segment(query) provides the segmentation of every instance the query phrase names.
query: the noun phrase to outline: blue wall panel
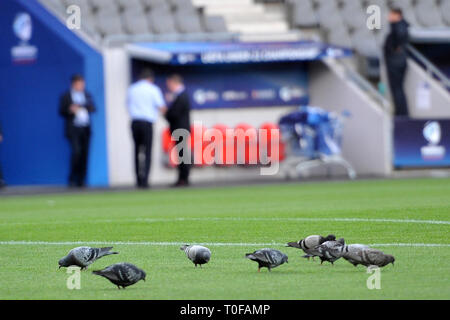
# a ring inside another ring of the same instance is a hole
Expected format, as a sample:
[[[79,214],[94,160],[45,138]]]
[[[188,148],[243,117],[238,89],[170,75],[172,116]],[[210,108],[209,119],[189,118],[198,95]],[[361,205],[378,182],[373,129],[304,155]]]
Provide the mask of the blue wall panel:
[[[1,0],[0,5],[0,82],[0,119],[4,134],[4,143],[0,145],[0,160],[8,185],[53,184],[66,184],[69,168],[70,150],[64,135],[64,121],[58,114],[58,104],[60,95],[68,89],[70,76],[74,73],[81,73],[85,75],[88,89],[93,95],[98,111],[92,118],[93,132],[89,163],[88,184],[92,186],[108,185],[103,75],[103,62],[101,54],[90,47],[42,7],[34,0]],[[13,23],[19,13],[27,13],[31,16],[32,26],[32,37],[27,41],[21,40],[13,30]],[[22,45],[38,48],[36,57],[25,63],[13,59],[11,49]]]

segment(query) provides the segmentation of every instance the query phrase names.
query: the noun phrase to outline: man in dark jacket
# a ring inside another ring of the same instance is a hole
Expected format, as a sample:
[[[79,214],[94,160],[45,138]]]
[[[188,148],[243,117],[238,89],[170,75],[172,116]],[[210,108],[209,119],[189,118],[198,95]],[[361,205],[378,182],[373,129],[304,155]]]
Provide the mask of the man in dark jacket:
[[[169,123],[172,135],[176,129],[184,129],[188,132],[190,132],[190,101],[189,96],[185,89],[182,77],[179,75],[175,74],[168,77],[166,82],[167,87],[170,92],[170,96],[169,99],[171,103],[165,115],[166,118]],[[178,180],[174,186],[177,187],[189,186],[189,179],[190,163],[185,163],[184,161],[180,161],[179,165],[177,166],[178,170]],[[187,141],[187,137],[181,137],[176,144],[180,147],[179,154],[181,160],[183,158],[183,149],[188,151],[189,145],[189,141]]]
[[[407,46],[409,37],[408,30],[409,25],[403,18],[402,10],[394,8],[390,10],[389,21],[391,25],[391,29],[389,34],[386,39],[384,47],[384,54],[386,63],[387,71],[391,94],[395,105],[395,114],[398,116],[408,116],[408,109],[407,102],[403,86],[407,67]]]
[[[1,167],[1,163],[0,166],[0,189],[4,188],[6,186],[5,182],[3,178],[2,168]],[[3,134],[1,124],[0,126],[0,143],[4,142],[3,141]]]
[[[65,134],[70,144],[72,150],[71,161],[71,165],[69,179],[69,187],[84,187],[86,177],[89,147],[91,132],[91,127],[90,114],[96,111],[91,95],[85,89],[85,82],[83,77],[77,74],[71,77],[71,89],[62,95],[60,101],[59,114],[65,118]]]

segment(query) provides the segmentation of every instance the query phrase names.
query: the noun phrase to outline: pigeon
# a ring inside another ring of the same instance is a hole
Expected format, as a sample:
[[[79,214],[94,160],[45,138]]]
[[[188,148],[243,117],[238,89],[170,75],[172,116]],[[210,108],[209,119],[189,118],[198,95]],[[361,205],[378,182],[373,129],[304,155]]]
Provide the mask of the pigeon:
[[[113,252],[109,251],[114,247],[97,248],[85,247],[78,247],[69,251],[69,252],[66,256],[59,260],[59,268],[64,267],[68,267],[74,265],[81,267],[81,269],[85,269],[91,264],[102,257],[113,254],[118,254],[118,252]]]
[[[195,267],[200,264],[200,267],[204,264],[208,263],[211,257],[211,251],[207,248],[203,246],[195,245],[184,245],[179,249],[185,252],[187,257],[195,264]]]
[[[316,249],[316,247],[327,241],[333,241],[337,238],[333,235],[331,234],[326,237],[325,237],[318,235],[312,235],[305,238],[297,242],[289,242],[286,247],[291,247],[301,249],[307,254],[302,257],[308,259],[313,258],[314,260],[314,257],[319,255]]]
[[[351,245],[346,245],[343,251],[343,253],[342,257],[350,263],[354,265],[355,267],[359,264],[361,260],[360,251],[364,250],[369,249],[369,246],[360,244],[353,244]]]
[[[337,260],[342,257],[344,249],[345,249],[345,240],[342,238],[336,241],[327,241],[316,247],[318,254],[318,255],[321,260],[321,264],[325,261],[329,261],[332,265]]]
[[[374,266],[383,267],[391,263],[394,265],[395,259],[392,255],[386,254],[379,250],[368,248],[363,248],[361,249],[347,252],[344,254],[344,258],[351,263],[356,266],[359,264],[361,264],[367,267]]]
[[[117,286],[119,290],[121,286],[124,290],[128,286],[132,285],[136,283],[141,280],[145,281],[146,275],[145,271],[130,263],[121,262],[111,265],[101,270],[97,270],[92,272],[93,274],[98,275],[104,277]]]
[[[258,273],[264,267],[268,268],[270,273],[271,269],[279,266],[286,262],[288,264],[288,256],[278,250],[265,248],[265,249],[258,250],[252,253],[248,253],[245,257],[253,261],[258,262]]]

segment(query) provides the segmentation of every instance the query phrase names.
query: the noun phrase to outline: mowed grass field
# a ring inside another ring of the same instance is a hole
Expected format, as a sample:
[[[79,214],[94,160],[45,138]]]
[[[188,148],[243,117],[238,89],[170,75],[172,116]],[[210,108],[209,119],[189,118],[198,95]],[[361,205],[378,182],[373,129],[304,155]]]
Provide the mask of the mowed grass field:
[[[0,299],[450,299],[450,179],[434,180],[402,180],[314,183],[174,190],[162,190],[71,194],[0,198]],[[333,265],[304,260],[300,250],[284,247],[285,242],[298,240],[308,235],[329,233],[345,238],[348,243],[370,244],[396,257],[395,266],[389,265],[381,271],[381,290],[369,290],[366,285],[368,274],[363,266],[354,267],[342,258]],[[70,250],[82,243],[99,246],[110,242],[120,254],[102,258],[81,273],[81,290],[68,290],[66,286],[66,268],[58,269],[58,260]],[[123,261],[133,263],[147,271],[147,282],[142,281],[124,290],[119,290],[106,279],[93,275],[90,271]],[[289,255],[289,262],[269,272],[265,269],[257,274],[257,264],[244,258],[244,254],[265,247],[278,249]],[[178,248],[181,243],[206,243],[212,252],[212,260],[201,269],[195,267]]]

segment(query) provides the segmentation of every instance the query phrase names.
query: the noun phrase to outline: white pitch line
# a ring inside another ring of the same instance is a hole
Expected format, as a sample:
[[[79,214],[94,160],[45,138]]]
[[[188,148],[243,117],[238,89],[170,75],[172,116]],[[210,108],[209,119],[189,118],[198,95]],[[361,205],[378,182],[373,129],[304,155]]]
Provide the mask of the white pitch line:
[[[96,223],[143,222],[146,223],[173,222],[206,221],[265,221],[274,221],[281,222],[285,221],[290,222],[346,222],[350,223],[355,222],[382,223],[428,224],[433,225],[450,225],[450,221],[436,220],[401,219],[373,218],[303,218],[300,217],[296,218],[257,218],[259,217],[251,218],[223,217],[206,217],[202,218],[147,218],[125,219],[107,219],[89,220],[89,224]],[[50,224],[54,225],[61,224],[75,224],[80,222],[85,223],[86,221],[56,221],[52,222],[17,222],[7,223],[9,222],[0,223],[0,225],[17,225]]]
[[[0,245],[60,245],[58,246],[67,245],[131,245],[154,246],[180,246],[187,243],[181,242],[144,242],[122,241],[61,241],[57,242],[43,241],[12,241],[0,241]],[[195,243],[200,245],[215,246],[228,246],[232,247],[257,246],[285,246],[285,243],[234,243],[212,242],[206,242],[204,243]],[[371,244],[368,246],[377,247],[450,247],[450,244],[436,244],[414,243],[390,243],[386,244]]]

